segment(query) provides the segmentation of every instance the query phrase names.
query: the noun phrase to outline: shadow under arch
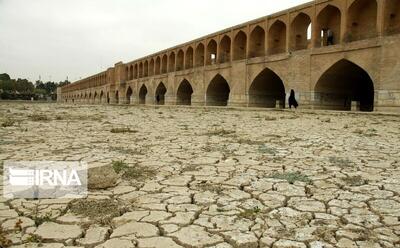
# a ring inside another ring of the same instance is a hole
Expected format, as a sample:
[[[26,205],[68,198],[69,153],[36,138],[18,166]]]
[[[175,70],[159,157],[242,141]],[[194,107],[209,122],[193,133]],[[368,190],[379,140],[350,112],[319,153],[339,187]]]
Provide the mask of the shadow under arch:
[[[131,97],[133,93],[132,89],[130,88],[132,87],[128,87],[127,91],[126,92],[126,104],[130,104],[131,102]]]
[[[115,96],[115,103],[118,104],[119,104],[119,93],[120,92],[116,91]]]
[[[99,98],[100,103],[104,103],[103,102],[104,93],[103,90],[101,90],[100,95],[100,100]]]
[[[167,91],[167,89],[164,84],[163,82],[160,82],[156,89],[155,95],[156,99],[156,104],[159,105],[164,105],[165,103],[165,95]]]
[[[336,110],[351,110],[352,101],[359,102],[361,111],[373,111],[374,107],[374,84],[370,76],[363,68],[348,60],[342,59],[334,64],[326,71],[322,75],[317,82],[314,89],[314,99],[316,108]]]
[[[191,97],[193,93],[193,89],[189,81],[185,79],[184,79],[180,84],[177,91],[177,105],[191,105]]]
[[[208,86],[206,93],[206,106],[227,106],[228,104],[229,97],[230,93],[230,87],[228,83],[224,77],[219,74],[217,74],[211,81]]]
[[[148,91],[146,86],[143,84],[140,89],[139,92],[139,104],[146,104],[146,96]]]
[[[286,96],[284,84],[282,80],[275,72],[268,68],[266,68],[258,74],[251,84],[249,90],[249,107],[254,107],[275,108],[277,104],[277,101],[279,101],[279,106],[283,108],[285,107],[285,100]]]

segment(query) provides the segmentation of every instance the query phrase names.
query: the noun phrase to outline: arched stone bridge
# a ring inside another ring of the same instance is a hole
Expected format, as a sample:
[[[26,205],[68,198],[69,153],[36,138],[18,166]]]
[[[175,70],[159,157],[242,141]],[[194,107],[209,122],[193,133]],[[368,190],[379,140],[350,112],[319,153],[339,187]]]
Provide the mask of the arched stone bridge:
[[[287,99],[292,88],[296,93],[297,98],[302,108],[312,108],[342,110],[383,111],[400,111],[400,0],[318,0],[226,29],[206,36],[127,63],[120,62],[108,70],[61,88],[60,101],[79,103],[199,105],[272,107],[287,107]]]

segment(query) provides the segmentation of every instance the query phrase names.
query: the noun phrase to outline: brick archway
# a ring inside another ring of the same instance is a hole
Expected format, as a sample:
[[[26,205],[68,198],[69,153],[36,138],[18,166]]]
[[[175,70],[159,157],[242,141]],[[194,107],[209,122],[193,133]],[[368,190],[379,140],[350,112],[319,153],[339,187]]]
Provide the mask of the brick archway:
[[[193,89],[189,81],[185,79],[180,83],[180,84],[177,91],[177,105],[191,105],[191,97],[193,93]]]
[[[347,26],[346,41],[354,41],[361,40],[374,37],[377,35],[377,4],[376,0],[357,0],[352,3],[348,10]]]
[[[374,107],[374,85],[373,81],[367,72],[362,68],[356,64],[346,59],[342,59],[334,64],[326,71],[322,75],[317,82],[314,91],[317,108],[336,110],[350,110],[352,101],[359,102],[361,111],[373,111]]]
[[[268,68],[266,68],[258,74],[251,84],[248,92],[249,96],[249,107],[256,107],[275,108],[278,100],[281,107],[285,107],[285,96],[286,98],[285,88],[284,84],[282,80],[275,72]]]
[[[228,104],[230,92],[230,87],[228,83],[224,77],[219,74],[217,74],[211,81],[208,86],[206,93],[206,105],[209,106],[227,106]]]

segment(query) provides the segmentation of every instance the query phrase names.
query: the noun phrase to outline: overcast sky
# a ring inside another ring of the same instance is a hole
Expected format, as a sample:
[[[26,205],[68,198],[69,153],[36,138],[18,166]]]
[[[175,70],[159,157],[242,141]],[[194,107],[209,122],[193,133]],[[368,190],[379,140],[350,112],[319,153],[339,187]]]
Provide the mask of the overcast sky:
[[[27,78],[34,82],[40,76],[43,81],[51,80],[56,81],[66,80],[67,75],[72,82],[111,67],[118,61],[128,62],[140,57],[195,39],[199,37],[309,1],[310,0],[191,0],[0,0],[0,73],[7,72],[13,78]]]

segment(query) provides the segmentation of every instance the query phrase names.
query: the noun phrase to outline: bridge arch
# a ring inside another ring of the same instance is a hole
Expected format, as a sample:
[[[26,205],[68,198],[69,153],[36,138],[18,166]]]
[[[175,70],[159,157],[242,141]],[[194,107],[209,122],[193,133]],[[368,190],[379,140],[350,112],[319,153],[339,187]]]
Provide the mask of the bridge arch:
[[[199,43],[196,48],[195,53],[195,66],[204,66],[205,60],[204,62],[205,54],[205,48],[203,43]]]
[[[133,93],[133,92],[130,86],[129,86],[126,91],[126,95],[125,93],[126,99],[126,104],[130,104],[131,102],[131,97]]]
[[[325,31],[329,29],[333,34],[333,45],[338,44],[342,41],[340,40],[341,32],[341,12],[339,8],[335,6],[329,4],[320,11],[317,16],[317,22],[315,26],[314,24],[315,30],[313,31],[316,35],[316,42],[315,47],[319,47],[327,45],[327,37]]]
[[[269,43],[268,50],[268,54],[271,55],[282,53],[286,52],[286,24],[280,20],[276,20],[271,26],[269,30],[269,37],[268,41]]]
[[[180,49],[177,54],[176,65],[176,71],[180,71],[184,69],[184,54],[183,50]]]
[[[377,34],[377,0],[355,0],[348,9],[347,28],[346,41],[355,41],[375,37]]]
[[[149,65],[149,74],[148,72],[149,76],[153,76],[154,74],[155,64],[154,59],[151,59]]]
[[[291,27],[291,32],[290,30],[291,36],[290,41],[291,47],[290,45],[292,51],[307,49],[311,40],[308,36],[308,29],[310,28],[311,22],[311,18],[306,14],[302,12],[296,16],[292,22]]]
[[[129,76],[129,80],[132,80],[134,77],[133,73],[134,73],[133,65],[130,66]]]
[[[118,89],[115,93],[115,103],[118,104],[119,104],[119,94]]]
[[[351,110],[351,102],[356,101],[360,103],[360,111],[373,111],[374,107],[374,83],[368,72],[358,65],[346,59],[342,59],[334,64],[327,70],[322,75],[317,82],[314,89],[315,95],[315,100],[319,107],[324,109],[341,110]]]
[[[169,56],[168,67],[168,72],[174,72],[175,70],[175,53],[173,52],[171,52]]]
[[[268,68],[264,68],[255,78],[251,84],[248,91],[249,99],[249,107],[256,107],[275,108],[277,101],[280,101],[280,106],[283,107],[285,106],[285,97],[286,99],[285,87],[283,81],[275,72]]]
[[[231,56],[231,39],[228,35],[224,35],[219,44],[220,45],[219,50],[220,51],[219,58],[219,62],[222,63],[230,62]]]
[[[164,105],[165,103],[165,95],[167,91],[167,89],[163,82],[160,82],[156,89],[155,93],[156,103],[158,105]]]
[[[139,104],[146,104],[146,97],[148,92],[147,88],[145,84],[143,84],[140,89],[139,92]]]
[[[158,56],[157,56],[155,64],[155,75],[159,75],[161,70],[161,58]]]
[[[211,81],[208,86],[207,88],[206,95],[206,105],[209,106],[227,106],[228,104],[230,92],[230,87],[228,83],[224,77],[219,74],[217,74]]]
[[[385,13],[385,32],[388,36],[389,35],[400,33],[400,5],[399,0],[386,0]]]
[[[139,78],[142,78],[143,76],[143,64],[141,61],[139,64]]]
[[[246,58],[247,48],[247,37],[245,33],[246,32],[240,31],[235,35],[234,41],[233,60],[241,60]]]
[[[165,53],[162,58],[161,67],[161,74],[164,74],[168,72],[168,57]]]
[[[250,34],[249,53],[249,58],[259,57],[263,57],[265,54],[265,30],[261,27],[258,24],[252,31]]]
[[[148,77],[149,73],[149,67],[148,63],[149,64],[147,60],[144,62],[143,69],[144,67],[143,71],[143,75],[144,77]]]
[[[206,63],[207,65],[211,65],[215,63],[217,58],[217,42],[213,39],[211,39],[208,44],[207,47]]]
[[[193,68],[194,56],[194,52],[192,47],[190,46],[189,46],[186,51],[185,62],[185,69],[189,69]]]
[[[133,78],[136,79],[138,78],[138,64],[135,64],[134,69]]]
[[[193,93],[193,89],[189,81],[185,79],[180,83],[180,84],[177,90],[177,105],[191,105],[191,97]]]

